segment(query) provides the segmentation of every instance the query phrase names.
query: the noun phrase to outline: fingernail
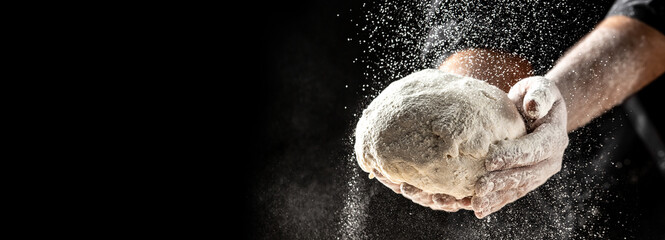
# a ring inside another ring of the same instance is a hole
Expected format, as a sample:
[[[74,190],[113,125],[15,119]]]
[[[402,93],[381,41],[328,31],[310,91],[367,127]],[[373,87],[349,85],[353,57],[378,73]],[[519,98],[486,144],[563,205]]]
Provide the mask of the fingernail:
[[[529,100],[531,101],[527,102],[525,111],[530,118],[535,119],[539,117],[538,110],[538,103],[534,100]]]

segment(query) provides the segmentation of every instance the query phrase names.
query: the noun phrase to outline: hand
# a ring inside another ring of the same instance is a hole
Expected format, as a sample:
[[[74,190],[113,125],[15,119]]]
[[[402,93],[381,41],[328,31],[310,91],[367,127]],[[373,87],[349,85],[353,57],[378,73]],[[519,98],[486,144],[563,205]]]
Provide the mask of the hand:
[[[527,134],[519,138],[511,140],[502,140],[490,146],[485,162],[486,168],[489,172],[478,180],[472,202],[472,207],[477,218],[482,218],[500,209],[504,206],[522,197],[542,184],[561,169],[563,153],[568,144],[568,138],[566,129],[567,115],[565,103],[555,83],[543,77],[537,76],[522,79],[510,89],[508,96],[514,103],[527,121]]]
[[[372,169],[373,173],[377,180],[395,192],[395,193],[402,194],[407,198],[423,206],[429,207],[435,210],[441,210],[449,212],[456,212],[460,209],[472,210],[471,205],[471,198],[469,197],[459,200],[447,194],[436,194],[428,193],[418,188],[407,183],[394,183],[388,179],[375,169]]]

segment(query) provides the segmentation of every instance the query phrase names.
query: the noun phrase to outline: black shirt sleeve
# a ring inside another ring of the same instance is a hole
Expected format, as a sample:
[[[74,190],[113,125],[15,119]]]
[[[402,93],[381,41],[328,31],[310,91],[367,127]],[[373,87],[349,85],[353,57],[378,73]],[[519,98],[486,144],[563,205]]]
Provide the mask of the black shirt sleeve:
[[[664,34],[665,34],[665,0],[617,0],[611,8],[606,17],[617,15],[621,15],[633,18],[641,21],[649,25]]]

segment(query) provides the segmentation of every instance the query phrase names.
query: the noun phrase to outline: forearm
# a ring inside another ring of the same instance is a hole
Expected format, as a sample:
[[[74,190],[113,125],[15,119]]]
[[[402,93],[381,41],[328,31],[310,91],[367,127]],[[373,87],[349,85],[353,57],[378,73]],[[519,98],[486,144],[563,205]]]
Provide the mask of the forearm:
[[[643,23],[636,20],[621,16],[616,16],[605,19],[595,29],[568,51],[545,76],[556,83],[562,94],[567,106],[567,130],[571,131],[584,125],[630,96],[665,72],[665,36],[656,30]]]

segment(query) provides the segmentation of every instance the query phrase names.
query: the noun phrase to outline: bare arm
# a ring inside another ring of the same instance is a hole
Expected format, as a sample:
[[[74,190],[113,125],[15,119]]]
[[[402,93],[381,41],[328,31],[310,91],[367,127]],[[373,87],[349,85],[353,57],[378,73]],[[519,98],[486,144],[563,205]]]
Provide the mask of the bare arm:
[[[486,160],[486,168],[490,172],[481,178],[476,185],[476,193],[472,200],[472,207],[477,217],[481,218],[499,210],[508,203],[515,201],[545,182],[549,178],[560,170],[564,151],[568,143],[567,133],[586,124],[607,110],[618,104],[665,72],[665,36],[656,30],[637,20],[621,16],[615,16],[606,19],[565,54],[545,77],[530,77],[519,81],[511,88],[508,95],[526,116],[536,120],[527,126],[534,131],[518,139],[502,141],[491,147]]]
[[[568,143],[567,133],[584,125],[633,94],[665,72],[665,35],[637,20],[621,16],[613,16],[602,21],[597,27],[559,59],[556,65],[544,77],[528,77],[531,73],[531,66],[525,61],[514,55],[487,49],[471,49],[459,52],[451,56],[440,66],[441,70],[485,80],[508,92],[509,97],[530,121],[527,127],[533,131],[519,139],[501,141],[491,147],[485,162],[488,173],[476,183],[476,193],[470,201],[450,199],[436,201],[433,196],[422,197],[422,192],[412,187],[400,187],[400,191],[415,202],[437,209],[452,211],[459,209],[472,209],[479,219],[500,209],[507,204],[520,198],[542,184],[561,168],[562,156]]]
[[[545,76],[556,83],[562,94],[567,107],[567,130],[571,131],[586,124],[639,90],[665,72],[665,35],[638,20],[622,16],[613,16],[604,20],[590,33],[559,59],[557,63]]]
[[[493,79],[481,73],[492,72],[492,68],[501,69],[514,69],[517,73],[529,69],[518,67],[522,61],[504,61],[500,58],[490,58],[490,64],[482,64],[487,54],[496,55],[501,53],[473,50],[454,55],[440,67],[444,70],[483,79],[500,87],[511,86],[508,95],[525,117],[534,120],[526,126],[534,131],[518,139],[502,141],[492,146],[485,160],[488,173],[480,179],[476,185],[476,193],[472,199],[471,207],[478,218],[482,218],[500,209],[507,204],[520,198],[543,183],[561,168],[562,156],[568,143],[567,133],[587,123],[607,110],[618,104],[665,72],[665,36],[656,30],[637,20],[621,16],[614,16],[606,19],[565,54],[549,72],[545,77],[531,77],[516,81],[515,74]]]

